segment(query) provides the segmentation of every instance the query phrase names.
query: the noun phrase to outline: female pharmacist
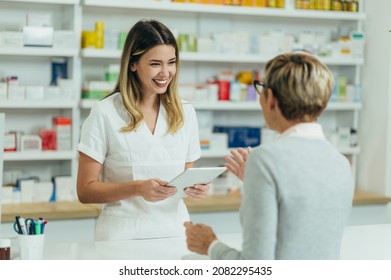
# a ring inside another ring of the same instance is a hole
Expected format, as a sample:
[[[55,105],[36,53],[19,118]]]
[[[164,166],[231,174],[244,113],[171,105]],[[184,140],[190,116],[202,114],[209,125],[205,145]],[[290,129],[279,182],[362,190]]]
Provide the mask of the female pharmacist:
[[[253,150],[238,149],[232,151],[232,157],[226,156],[226,167],[242,180],[244,196],[240,210],[241,223],[243,228],[243,242],[241,251],[231,248],[219,241],[209,226],[185,222],[188,249],[201,254],[207,254],[213,259],[338,259],[341,239],[351,209],[354,185],[348,160],[326,141],[321,126],[315,121],[327,105],[333,86],[333,76],[328,68],[311,55],[303,53],[289,53],[280,55],[269,61],[265,67],[265,76],[263,81],[253,81],[260,96],[260,103],[265,120],[268,127],[281,133],[276,141],[264,144]]]
[[[78,148],[80,154],[77,183],[77,191],[79,199],[82,203],[103,203],[104,207],[97,221],[95,236],[95,240],[113,240],[170,237],[184,235],[183,222],[189,219],[187,209],[176,188],[164,186],[167,182],[185,169],[193,166],[193,162],[199,158],[201,153],[195,110],[191,105],[180,100],[177,90],[177,73],[179,61],[179,53],[175,38],[167,27],[155,20],[141,20],[135,24],[128,33],[122,55],[119,78],[114,91],[107,97],[95,103],[82,128],[80,141]],[[210,185],[197,185],[184,191],[188,196],[196,199],[206,197]]]

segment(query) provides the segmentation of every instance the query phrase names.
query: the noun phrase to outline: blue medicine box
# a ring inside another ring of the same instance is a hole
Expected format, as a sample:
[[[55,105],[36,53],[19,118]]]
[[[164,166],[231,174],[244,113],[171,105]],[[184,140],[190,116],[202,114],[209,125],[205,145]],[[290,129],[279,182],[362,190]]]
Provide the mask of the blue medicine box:
[[[215,133],[228,133],[228,147],[231,148],[246,147],[250,146],[251,147],[255,147],[260,145],[261,135],[261,129],[258,127],[252,127],[232,126],[214,126],[213,131]]]

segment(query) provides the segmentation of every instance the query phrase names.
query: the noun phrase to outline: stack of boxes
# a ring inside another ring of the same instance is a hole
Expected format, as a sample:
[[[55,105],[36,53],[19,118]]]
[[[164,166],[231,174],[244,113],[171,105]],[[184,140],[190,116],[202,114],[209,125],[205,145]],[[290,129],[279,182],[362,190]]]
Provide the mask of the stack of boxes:
[[[52,128],[49,129],[43,128],[39,130],[39,134],[36,135],[32,134],[25,134],[20,131],[10,131],[5,133],[5,141],[4,150],[5,152],[28,151],[65,150],[70,151],[72,148],[72,126],[70,117],[54,117],[52,120]]]
[[[104,97],[108,94],[112,92],[114,88],[119,76],[120,66],[117,64],[110,64],[105,67],[105,71],[103,76],[104,80],[102,81],[95,81],[85,82],[83,87],[82,94],[82,99],[100,99]]]
[[[104,22],[100,21],[95,22],[95,30],[83,30],[82,33],[82,41],[81,39],[82,48],[105,49],[122,49],[125,43],[127,32],[121,32],[114,30],[105,29]]]
[[[208,4],[217,5],[237,6],[258,7],[279,8],[284,8],[285,6],[285,0],[171,0],[171,2],[182,3]],[[166,1],[164,2],[170,2],[168,1],[170,0]]]
[[[21,30],[10,30],[0,31],[0,46],[11,47],[44,47],[67,48],[76,48],[76,35],[73,31],[67,30],[54,30],[52,23],[52,15],[49,13],[28,13],[26,16],[26,23]]]

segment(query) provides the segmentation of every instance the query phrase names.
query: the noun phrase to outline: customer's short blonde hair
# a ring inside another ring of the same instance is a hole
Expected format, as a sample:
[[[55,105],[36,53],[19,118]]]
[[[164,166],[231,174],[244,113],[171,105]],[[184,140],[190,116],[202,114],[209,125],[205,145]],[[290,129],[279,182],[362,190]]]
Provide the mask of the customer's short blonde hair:
[[[278,101],[281,112],[284,117],[289,120],[296,120],[306,122],[315,120],[326,107],[333,90],[334,82],[333,74],[327,66],[322,63],[314,56],[303,52],[293,52],[279,55],[268,62],[265,67],[265,75],[264,80],[266,87],[272,89],[274,96]]]

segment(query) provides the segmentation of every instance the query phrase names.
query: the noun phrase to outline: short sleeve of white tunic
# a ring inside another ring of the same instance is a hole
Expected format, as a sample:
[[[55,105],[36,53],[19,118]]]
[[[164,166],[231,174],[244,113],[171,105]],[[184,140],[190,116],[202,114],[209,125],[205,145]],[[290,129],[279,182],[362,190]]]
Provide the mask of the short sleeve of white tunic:
[[[90,111],[89,115],[84,122],[81,131],[80,141],[78,145],[78,151],[82,152],[102,164],[104,162],[108,147],[106,123],[107,115],[105,114],[100,102],[99,101],[94,103]]]
[[[120,157],[123,153],[120,140],[124,135],[118,130],[130,120],[122,104],[120,94],[117,93],[109,97],[94,103],[91,110],[82,127],[80,141],[78,145],[78,151],[87,155],[102,164],[108,157],[114,160],[122,160],[115,157]],[[183,126],[180,130],[182,137],[177,137],[176,145],[185,149],[182,160],[185,162],[192,162],[200,158],[201,154],[198,125],[196,114],[193,106],[185,101],[182,101],[182,106],[184,111],[185,121]],[[165,116],[165,109],[161,105],[162,114]]]

